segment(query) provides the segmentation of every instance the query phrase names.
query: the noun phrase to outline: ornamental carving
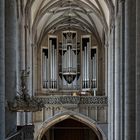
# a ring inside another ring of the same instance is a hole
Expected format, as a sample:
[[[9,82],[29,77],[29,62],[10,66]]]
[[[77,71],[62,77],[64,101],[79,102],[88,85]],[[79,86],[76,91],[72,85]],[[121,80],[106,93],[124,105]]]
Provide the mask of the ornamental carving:
[[[84,105],[88,105],[103,106],[107,106],[108,102],[108,98],[105,96],[49,96],[45,97],[35,97],[35,99],[39,102],[43,102],[41,103],[48,105],[46,106],[51,105],[77,105],[79,104]]]

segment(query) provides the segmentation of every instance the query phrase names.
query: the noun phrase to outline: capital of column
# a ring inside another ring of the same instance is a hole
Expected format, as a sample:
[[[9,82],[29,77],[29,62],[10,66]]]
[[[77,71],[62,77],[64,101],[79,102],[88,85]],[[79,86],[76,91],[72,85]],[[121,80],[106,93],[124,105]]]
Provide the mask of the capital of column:
[[[31,47],[34,48],[38,47],[37,46],[37,44],[31,43]]]
[[[106,48],[110,47],[109,46],[108,40],[107,42],[106,40],[105,47]]]
[[[115,28],[115,20],[113,20],[110,26],[110,31],[114,30]]]

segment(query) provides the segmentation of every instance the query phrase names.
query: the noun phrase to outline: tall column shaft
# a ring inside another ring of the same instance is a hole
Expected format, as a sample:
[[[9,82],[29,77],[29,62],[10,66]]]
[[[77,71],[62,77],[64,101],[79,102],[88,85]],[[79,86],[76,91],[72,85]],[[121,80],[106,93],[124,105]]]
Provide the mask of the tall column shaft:
[[[125,3],[125,98],[125,112],[124,116],[125,122],[124,126],[125,129],[124,140],[135,140],[135,103],[135,82],[135,61],[136,54],[135,49],[136,43],[135,38],[136,40],[136,23],[135,25],[136,17],[135,19],[136,11],[136,5],[135,0],[126,0]]]
[[[120,19],[119,14],[116,18],[115,29],[115,140],[120,140]]]
[[[5,21],[4,23],[5,19],[4,16],[5,16],[4,12],[5,8],[4,9],[5,0],[0,0],[0,32],[1,30],[0,37],[0,140],[5,140],[5,41],[4,43],[5,37],[5,23],[4,25]]]
[[[16,15],[17,10],[16,5],[16,1],[14,0],[5,0],[5,80],[5,86],[6,100],[11,101],[14,99],[17,91],[16,90],[16,57],[17,39],[17,13]],[[12,112],[9,111],[7,107],[6,109],[6,117],[5,115],[6,123],[6,135],[8,135],[12,132],[16,130],[16,113]]]
[[[125,0],[120,0],[119,4],[119,8],[120,22],[120,43],[119,54],[120,52],[119,59],[119,69],[120,73],[119,71],[120,75],[119,73],[120,77],[119,79],[120,81],[120,87],[119,85],[120,91],[119,90],[120,94],[119,92],[120,96],[120,113],[119,118],[120,116],[119,122],[120,132],[119,136],[120,140],[124,140],[124,128],[125,130],[124,125],[124,105],[125,97],[124,92],[125,94],[124,90],[125,92],[124,87],[125,89],[125,77],[124,79],[125,75],[125,64],[124,66],[125,62],[125,29],[124,31],[125,27]]]
[[[105,49],[105,96],[107,96],[108,92],[108,44],[106,42]]]
[[[140,13],[139,15],[140,7],[140,0],[137,0],[136,3],[136,140],[139,140],[140,138]]]
[[[115,58],[114,51],[114,41],[115,37],[114,39],[115,35],[114,33],[115,28],[113,24],[112,26],[113,26],[111,30],[110,36],[110,40],[108,50],[108,101],[109,99],[108,108],[108,123],[109,121],[108,130],[108,140],[114,140],[114,101],[115,103],[114,98],[114,63],[115,65],[114,60],[115,59],[114,56]]]
[[[20,19],[18,34],[18,47],[19,55],[18,53],[19,57],[19,69],[18,71],[19,75],[18,73],[19,78],[19,82],[18,84],[19,88],[18,90],[19,92],[20,86],[20,81],[21,83],[20,79],[21,80],[20,78],[21,70],[25,70],[25,49],[26,51],[25,46],[25,29],[24,16],[25,16],[23,12],[23,15],[19,15],[22,16]],[[25,112],[18,112],[17,115],[17,125],[25,125]]]

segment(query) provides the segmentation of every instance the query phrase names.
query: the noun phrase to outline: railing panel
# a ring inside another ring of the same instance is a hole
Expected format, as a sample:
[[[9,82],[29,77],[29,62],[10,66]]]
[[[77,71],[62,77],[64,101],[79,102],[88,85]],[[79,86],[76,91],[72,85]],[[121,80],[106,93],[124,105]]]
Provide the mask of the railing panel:
[[[35,97],[39,103],[40,102],[41,102],[47,105],[57,105],[61,104],[59,105],[72,104],[78,104],[76,105],[80,104],[85,105],[102,106],[107,106],[108,104],[108,100],[107,96],[43,96],[45,97],[38,96],[40,97]]]

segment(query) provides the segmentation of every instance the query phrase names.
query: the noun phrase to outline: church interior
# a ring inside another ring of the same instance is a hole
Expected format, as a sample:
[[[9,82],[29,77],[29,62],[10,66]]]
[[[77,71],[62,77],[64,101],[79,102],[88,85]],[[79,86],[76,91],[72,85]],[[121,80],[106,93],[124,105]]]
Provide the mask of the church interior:
[[[0,140],[92,140],[139,140],[140,134],[140,41],[140,0],[45,0],[0,0],[0,93]]]

